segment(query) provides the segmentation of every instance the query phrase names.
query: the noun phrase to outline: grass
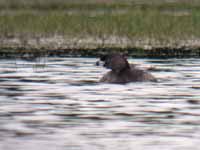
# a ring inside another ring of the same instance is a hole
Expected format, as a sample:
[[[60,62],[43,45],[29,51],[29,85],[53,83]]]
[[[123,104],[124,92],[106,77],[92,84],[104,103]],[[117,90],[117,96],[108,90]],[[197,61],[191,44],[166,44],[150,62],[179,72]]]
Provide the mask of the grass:
[[[61,35],[69,37],[93,37],[104,38],[109,36],[126,37],[129,39],[154,39],[159,41],[178,40],[183,40],[193,38],[200,38],[200,3],[196,0],[186,1],[177,0],[172,3],[167,1],[155,0],[148,1],[130,0],[121,1],[121,0],[116,1],[112,0],[102,2],[102,0],[87,0],[83,2],[80,0],[75,1],[69,0],[70,1],[57,0],[29,0],[31,1],[23,0],[0,0],[0,36],[3,37],[28,36],[39,36],[43,37],[55,35]]]

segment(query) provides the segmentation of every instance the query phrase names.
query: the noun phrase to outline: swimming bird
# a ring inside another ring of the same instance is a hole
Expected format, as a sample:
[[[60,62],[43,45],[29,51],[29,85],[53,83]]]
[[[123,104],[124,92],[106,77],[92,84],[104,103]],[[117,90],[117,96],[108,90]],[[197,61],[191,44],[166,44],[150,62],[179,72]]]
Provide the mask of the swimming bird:
[[[131,63],[130,65],[125,56],[119,53],[111,53],[113,54],[104,55],[100,57],[100,61],[98,61],[97,60],[96,65],[99,65],[101,60],[102,63],[103,61],[103,66],[108,69],[111,69],[111,71],[107,72],[100,80],[100,82],[112,83],[125,84],[123,83],[135,82],[154,81],[155,83],[156,79],[152,74],[151,74],[144,70],[137,68],[136,65],[132,64]]]

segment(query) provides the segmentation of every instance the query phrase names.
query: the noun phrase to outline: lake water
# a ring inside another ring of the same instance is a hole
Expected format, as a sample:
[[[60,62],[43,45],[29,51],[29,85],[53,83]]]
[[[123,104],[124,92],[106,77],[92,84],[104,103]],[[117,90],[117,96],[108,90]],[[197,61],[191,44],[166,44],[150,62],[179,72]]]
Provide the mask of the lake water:
[[[94,65],[97,60],[96,58],[66,58],[53,57],[49,58],[42,58],[36,61],[28,61],[17,59],[0,59],[0,150],[87,150],[144,150],[148,149],[153,150],[200,150],[198,146],[200,137],[200,59],[167,59],[163,60],[155,59],[129,59],[130,62],[135,63],[142,68],[148,68],[152,66],[156,68],[152,73],[158,78],[159,82],[155,83],[148,82],[142,83],[132,83],[123,85],[98,83],[99,78],[108,70]]]

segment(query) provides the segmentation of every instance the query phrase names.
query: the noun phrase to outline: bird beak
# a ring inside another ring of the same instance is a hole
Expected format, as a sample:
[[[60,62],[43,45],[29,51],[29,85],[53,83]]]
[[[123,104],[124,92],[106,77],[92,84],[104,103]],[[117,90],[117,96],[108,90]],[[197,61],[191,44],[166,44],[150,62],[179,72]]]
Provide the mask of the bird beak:
[[[96,62],[96,66],[103,66],[104,64],[104,62],[100,60],[99,60]]]

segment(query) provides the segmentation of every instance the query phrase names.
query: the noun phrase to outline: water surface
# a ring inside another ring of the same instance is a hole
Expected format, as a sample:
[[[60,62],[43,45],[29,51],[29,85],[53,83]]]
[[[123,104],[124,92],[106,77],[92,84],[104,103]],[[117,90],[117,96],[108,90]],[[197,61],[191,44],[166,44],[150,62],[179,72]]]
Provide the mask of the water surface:
[[[157,83],[132,83],[123,85],[109,84],[102,84],[98,83],[99,78],[108,70],[95,66],[96,58],[54,58],[46,58],[35,61],[27,61],[18,59],[8,60],[0,59],[0,150],[41,150],[45,149],[52,150],[109,150],[113,149],[118,150],[132,150],[130,149],[144,150],[148,149],[155,150],[186,150],[190,149],[195,150],[199,149],[198,145],[200,137],[200,98],[199,94],[200,84],[200,59],[169,59],[163,60],[155,59],[130,59],[129,61],[133,63],[137,63],[139,67],[146,68],[153,66],[156,68],[151,71],[160,81]]]

